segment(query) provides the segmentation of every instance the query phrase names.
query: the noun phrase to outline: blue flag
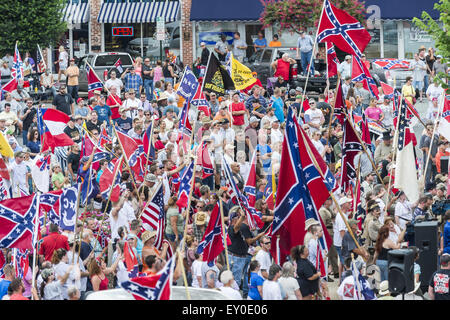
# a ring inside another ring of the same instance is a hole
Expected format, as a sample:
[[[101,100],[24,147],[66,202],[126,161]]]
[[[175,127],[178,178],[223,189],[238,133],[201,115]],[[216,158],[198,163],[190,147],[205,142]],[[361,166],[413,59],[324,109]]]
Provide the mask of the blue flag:
[[[66,230],[75,231],[75,227],[76,211],[78,195],[78,184],[75,184],[75,186],[63,189],[63,193],[61,194],[60,201],[60,221],[59,226],[60,224],[61,229]]]
[[[189,67],[190,66],[186,66],[184,73],[179,86],[176,93],[184,98],[189,102],[194,96],[196,92],[199,85],[197,78]]]

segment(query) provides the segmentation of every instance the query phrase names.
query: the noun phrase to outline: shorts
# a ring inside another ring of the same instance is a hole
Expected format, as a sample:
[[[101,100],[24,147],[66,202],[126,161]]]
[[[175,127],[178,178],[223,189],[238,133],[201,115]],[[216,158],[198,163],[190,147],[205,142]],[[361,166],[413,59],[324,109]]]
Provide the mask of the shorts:
[[[168,240],[172,242],[175,242],[175,238],[176,238],[175,234],[168,234],[166,233],[165,235]],[[179,239],[177,240],[181,241],[183,237],[183,234],[179,234]]]
[[[341,247],[335,246],[337,252],[339,257],[340,262],[343,266],[344,262],[343,257],[342,258],[341,251]]]
[[[413,82],[412,86],[416,89],[421,90],[424,88],[424,82],[422,81],[413,81]]]

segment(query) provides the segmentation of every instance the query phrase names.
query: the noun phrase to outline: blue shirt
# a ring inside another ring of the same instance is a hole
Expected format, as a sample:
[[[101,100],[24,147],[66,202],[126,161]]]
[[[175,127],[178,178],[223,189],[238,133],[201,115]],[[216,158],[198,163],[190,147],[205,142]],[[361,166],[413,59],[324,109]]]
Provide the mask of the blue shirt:
[[[136,93],[139,93],[139,89],[141,85],[142,87],[142,80],[140,76],[136,74],[133,75],[129,73],[129,74],[126,75],[124,79],[125,81],[125,90],[126,92],[130,90],[128,89],[134,89]]]
[[[3,278],[0,282],[0,300],[7,294],[8,288],[11,281],[4,279]]]
[[[255,272],[251,272],[250,277],[250,281],[248,295],[251,299],[256,300],[262,300],[262,298],[259,292],[257,287],[260,286],[262,286],[264,281],[264,278],[260,276],[256,273]]]
[[[312,51],[314,43],[309,35],[305,35],[305,37],[304,38],[300,37],[298,39],[297,47],[300,48],[300,51],[306,53]]]
[[[265,38],[261,39],[258,38],[254,40],[254,43],[255,45],[267,47],[267,40]],[[262,48],[257,48],[255,49],[259,50]]]
[[[443,244],[444,248],[443,249],[443,253],[447,253],[450,254],[450,222],[447,222],[444,227],[443,238]]]
[[[283,101],[281,97],[275,98],[276,97],[272,97],[271,99],[273,102],[272,107],[275,109],[274,114],[280,122],[280,123],[284,123],[285,120],[283,110],[283,105],[284,105]]]
[[[271,164],[271,157],[270,157],[267,159],[262,159],[263,156],[268,153],[271,153],[272,151],[269,145],[265,144],[264,146],[259,144],[258,144],[256,148],[256,150],[260,152],[260,158],[262,162],[264,171],[267,173],[269,172]]]
[[[106,105],[104,105],[102,106],[98,105],[94,107],[94,109],[98,114],[98,121],[101,123],[105,121],[107,124],[108,126],[109,124],[109,117],[113,116],[112,115],[112,113],[110,107]]]
[[[27,143],[27,147],[30,149],[31,153],[39,153],[40,151],[40,144],[39,140],[35,142],[31,141],[28,141]]]

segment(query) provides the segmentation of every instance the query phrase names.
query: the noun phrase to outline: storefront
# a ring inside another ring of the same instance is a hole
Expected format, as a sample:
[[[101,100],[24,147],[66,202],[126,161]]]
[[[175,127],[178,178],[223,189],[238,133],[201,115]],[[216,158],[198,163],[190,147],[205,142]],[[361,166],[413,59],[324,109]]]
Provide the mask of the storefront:
[[[160,47],[162,43],[162,48],[170,47],[173,52],[180,48],[180,38],[178,17],[179,13],[179,1],[166,1],[106,0],[102,3],[97,20],[102,26],[103,33],[102,42],[102,51],[112,51],[129,52],[133,57],[140,56],[158,58],[161,52]],[[162,42],[156,40],[156,21],[158,17],[162,17],[165,21],[166,35],[166,40]]]
[[[434,5],[439,0],[398,0],[394,1],[378,0],[365,0],[367,11],[367,28],[373,39],[364,52],[368,58],[406,58],[411,59],[420,46],[434,47],[434,42],[431,37],[417,27],[412,22],[413,17],[420,17],[423,10],[428,12],[436,20],[439,16],[439,12],[433,9]],[[232,33],[238,31],[249,46],[247,57],[253,52],[250,48],[257,34],[263,27],[258,20],[263,10],[263,6],[259,0],[233,0],[221,1],[211,7],[209,0],[192,0],[190,19],[193,25],[194,34],[193,38],[194,58],[200,56],[200,42],[204,41],[211,51],[219,39],[220,33],[226,32],[230,45],[232,41]],[[280,27],[276,25],[263,30],[268,44],[272,39],[272,34],[278,34],[283,47],[296,47],[299,34],[287,31],[280,32]],[[316,31],[307,29],[313,37]]]
[[[89,0],[69,0],[64,9],[63,20],[67,22],[68,30],[66,33],[66,38],[70,57],[81,57],[85,55],[89,52],[89,30],[90,8]]]

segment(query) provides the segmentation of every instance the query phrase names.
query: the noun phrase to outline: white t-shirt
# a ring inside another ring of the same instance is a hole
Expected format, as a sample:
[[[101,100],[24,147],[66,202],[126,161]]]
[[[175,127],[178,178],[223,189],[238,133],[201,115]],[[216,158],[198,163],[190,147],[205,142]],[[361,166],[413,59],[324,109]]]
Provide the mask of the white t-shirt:
[[[220,145],[215,148],[214,147],[215,158],[219,159],[220,157],[221,159],[221,155],[223,152],[223,146],[222,148],[223,142],[223,135],[220,134],[220,132],[214,133],[216,132],[212,132],[210,136],[211,140],[212,140],[214,145]]]
[[[395,216],[397,216],[400,218],[399,221],[399,226],[401,230],[405,230],[406,226],[407,220],[411,221],[412,219],[412,212],[410,203],[406,200],[403,203],[399,201],[396,203],[395,210]]]
[[[385,126],[393,126],[393,108],[391,103],[390,103],[387,105],[381,104],[380,107],[384,115],[382,122]]]
[[[356,290],[358,289],[356,288],[353,276],[347,276],[342,282],[337,291],[337,293],[342,300],[358,300]]]
[[[27,182],[26,175],[28,171],[26,164],[22,162],[18,165],[15,160],[13,160],[10,165],[12,176],[11,175],[12,185],[12,189],[14,194],[18,194],[18,188],[19,186],[21,190],[27,191],[28,190],[28,186]]]
[[[250,170],[251,166],[250,166],[249,162],[243,162],[245,163],[240,163],[240,173],[244,180],[246,181],[248,177]]]
[[[334,246],[341,247],[342,243],[342,238],[340,234],[340,231],[347,231],[347,227],[346,227],[345,223],[340,214],[337,214],[336,217],[335,222],[333,226],[334,235],[333,236],[333,242]]]
[[[321,153],[324,152],[325,147],[324,146],[320,140],[317,141],[313,139],[311,140],[312,142],[319,154],[323,154]],[[323,158],[325,160],[326,153],[324,153]]]
[[[132,109],[126,112],[127,117],[134,119],[138,112],[137,113],[137,109],[139,106],[140,100],[136,98],[133,99],[129,98],[123,102],[122,107],[126,108],[127,109]]]
[[[321,110],[316,108],[317,109],[308,109],[305,113],[305,123],[321,124],[320,123],[322,118],[324,117],[322,112]],[[311,133],[318,132],[319,130],[311,127],[310,130]]]
[[[262,276],[261,271],[264,270],[268,273],[269,273],[270,266],[272,265],[272,260],[270,255],[269,252],[265,252],[264,250],[259,250],[255,257],[255,261],[256,260],[259,262],[260,266],[260,270],[258,271],[258,275]]]
[[[280,277],[278,283],[279,281],[279,283],[283,289],[283,291],[287,294],[288,298],[288,300],[297,300],[297,295],[296,297],[295,291],[299,289],[299,285],[297,280],[295,278],[291,277]]]
[[[390,230],[389,235],[388,239],[389,239],[395,243],[397,243],[399,236],[401,232],[400,228],[395,224],[394,225],[395,232],[391,232]]]
[[[223,139],[225,139],[227,144],[233,145],[234,144],[235,136],[235,132],[233,129],[229,128],[227,130],[221,129],[220,129],[219,133],[221,133],[223,137]]]
[[[278,283],[274,281],[266,280],[263,284],[262,293],[263,291],[263,297],[262,295],[263,300],[282,300],[280,285]]]
[[[130,222],[135,219],[136,219],[136,215],[135,214],[134,209],[130,201],[126,200],[128,201],[125,201],[121,210],[120,210],[124,216],[126,216],[127,219],[129,223]]]
[[[76,286],[76,268],[73,268],[71,271],[67,280],[63,286],[63,295],[64,299],[68,299],[68,297],[67,290],[72,286]],[[55,276],[56,280],[60,279],[62,277],[67,273],[69,266],[69,264],[62,262],[60,262],[60,263],[54,266]]]
[[[121,79],[117,78],[115,79],[108,79],[105,83],[105,87],[109,90],[111,90],[112,87],[114,87],[117,89],[117,93],[120,97],[121,87],[123,87],[123,83]]]
[[[169,118],[165,118],[163,121],[165,122],[166,126],[166,130],[170,131],[170,129],[171,131],[174,125],[174,122],[173,121],[168,119]]]
[[[119,237],[118,233],[118,229],[122,226],[128,226],[128,221],[126,213],[124,212],[123,209],[119,210],[118,215],[116,219],[112,217],[111,212],[110,215],[110,219],[109,219],[111,231],[111,239],[114,239]]]
[[[278,142],[283,142],[283,138],[284,138],[283,134],[280,129],[272,129],[271,132],[271,143],[274,144]]]
[[[192,264],[191,268],[192,276],[192,287],[197,288],[201,287],[199,285],[199,283],[197,277],[202,277],[202,270],[201,270],[203,262],[198,260],[195,260]]]
[[[230,298],[230,299],[235,300],[242,300],[242,297],[239,291],[232,288],[223,286],[218,289],[223,292],[222,293]]]

